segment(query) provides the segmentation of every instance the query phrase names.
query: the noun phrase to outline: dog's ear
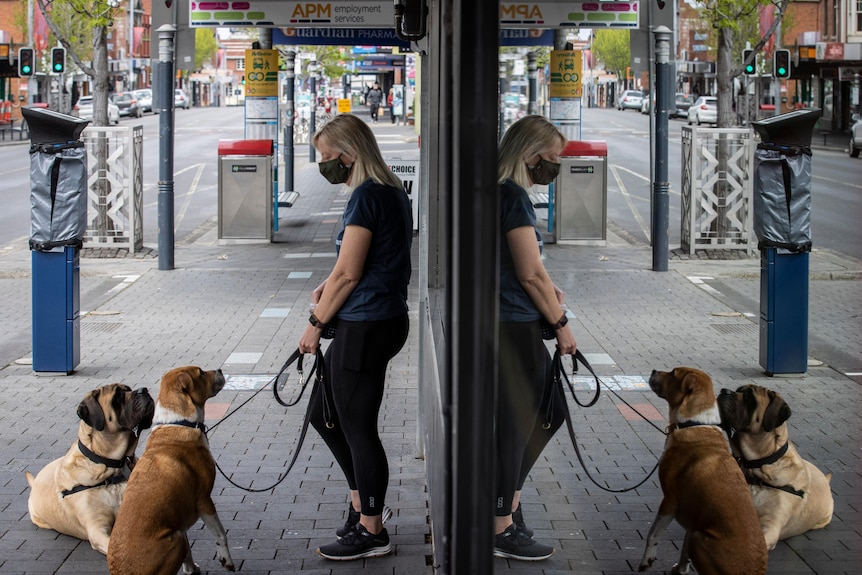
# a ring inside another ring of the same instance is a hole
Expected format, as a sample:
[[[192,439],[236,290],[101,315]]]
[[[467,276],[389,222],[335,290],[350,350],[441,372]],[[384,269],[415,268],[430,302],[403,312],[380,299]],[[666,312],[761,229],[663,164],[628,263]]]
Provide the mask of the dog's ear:
[[[783,398],[773,391],[769,391],[768,395],[770,402],[764,413],[762,425],[763,425],[763,430],[768,432],[773,430],[788,420],[791,415],[791,410],[789,406],[783,399]]]
[[[194,382],[191,376],[185,371],[181,371],[177,376],[176,382],[178,383],[183,393],[188,394],[192,391]]]
[[[691,393],[697,389],[700,378],[699,374],[694,371],[688,371],[684,377],[682,381],[682,388],[685,394],[687,395]]]
[[[98,400],[99,391],[98,389],[90,393],[82,400],[77,409],[77,414],[79,418],[97,431],[103,431],[105,427],[105,418],[104,413]]]

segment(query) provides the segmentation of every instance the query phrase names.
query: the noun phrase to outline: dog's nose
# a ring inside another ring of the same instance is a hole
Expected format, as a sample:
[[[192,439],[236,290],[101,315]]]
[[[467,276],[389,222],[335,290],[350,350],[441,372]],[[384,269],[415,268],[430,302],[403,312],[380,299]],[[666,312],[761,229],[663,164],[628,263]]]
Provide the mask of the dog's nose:
[[[138,388],[135,392],[135,394],[140,395],[144,395],[148,394],[148,389],[146,388]]]
[[[657,372],[654,368],[651,373],[651,377],[654,377],[656,374]]]
[[[222,370],[221,368],[220,368],[216,370],[219,375],[223,375]]]
[[[720,395],[730,395],[734,393],[732,390],[726,388],[722,388],[720,392]]]

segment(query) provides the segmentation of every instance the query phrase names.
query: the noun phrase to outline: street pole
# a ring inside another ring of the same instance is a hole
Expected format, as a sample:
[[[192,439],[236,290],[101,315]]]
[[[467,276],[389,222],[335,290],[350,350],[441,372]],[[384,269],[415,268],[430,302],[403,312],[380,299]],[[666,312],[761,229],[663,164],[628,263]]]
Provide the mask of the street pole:
[[[656,125],[655,178],[653,185],[652,245],[653,259],[653,271],[668,271],[669,188],[668,175],[668,121],[672,83],[670,59],[670,43],[672,31],[665,26],[660,26],[654,30],[655,37],[656,75],[656,100],[655,121]]]
[[[499,88],[498,113],[499,117],[498,136],[498,141],[501,140],[505,132],[505,98],[504,98],[506,74],[507,70],[505,62],[501,61],[499,64]]]
[[[128,78],[129,82],[126,91],[130,91],[134,89],[134,59],[133,55],[134,49],[134,0],[129,0],[128,9],[128,55]]]
[[[159,40],[158,89],[160,93],[158,98],[159,116],[159,161],[158,204],[158,270],[174,270],[174,182],[173,178],[174,166],[174,134],[173,130],[174,118],[174,44],[176,28],[166,23],[158,29]]]
[[[286,76],[285,95],[286,103],[285,108],[284,131],[283,137],[284,153],[285,179],[284,188],[285,192],[293,191],[294,187],[294,126],[295,104],[294,100],[295,82],[295,51],[289,51],[285,54]]]
[[[532,51],[527,54],[528,70],[528,87],[529,91],[528,104],[528,114],[537,114],[537,79],[538,75],[537,62],[537,56],[535,52]]]
[[[309,162],[313,163],[316,162],[316,151],[312,142],[316,129],[317,90],[317,63],[313,61],[308,64],[308,72],[310,83],[310,93],[309,128],[308,132],[309,146]]]

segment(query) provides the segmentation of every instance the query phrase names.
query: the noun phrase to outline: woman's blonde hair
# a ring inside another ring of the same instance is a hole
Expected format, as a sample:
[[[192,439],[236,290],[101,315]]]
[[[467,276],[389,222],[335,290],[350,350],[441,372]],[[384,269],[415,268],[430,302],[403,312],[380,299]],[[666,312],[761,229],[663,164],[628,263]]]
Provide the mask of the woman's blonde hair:
[[[355,158],[350,175],[350,187],[356,187],[370,177],[376,183],[395,187],[399,189],[403,189],[403,183],[389,168],[383,159],[374,135],[371,130],[363,120],[351,114],[340,114],[322,126],[313,136],[312,144],[316,147],[321,140],[329,147],[341,153],[347,154]]]
[[[505,133],[498,148],[498,183],[502,184],[508,177],[525,189],[533,185],[526,164],[527,159],[541,154],[558,143],[564,146],[567,142],[566,137],[549,121],[545,117],[537,115],[528,115],[513,123]]]

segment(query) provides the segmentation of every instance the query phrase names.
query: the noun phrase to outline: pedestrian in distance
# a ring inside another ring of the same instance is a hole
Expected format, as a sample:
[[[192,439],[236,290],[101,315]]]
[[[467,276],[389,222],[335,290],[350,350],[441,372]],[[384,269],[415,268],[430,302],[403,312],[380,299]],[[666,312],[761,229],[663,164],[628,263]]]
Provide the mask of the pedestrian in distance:
[[[377,122],[378,118],[379,110],[381,103],[383,100],[383,93],[379,86],[379,83],[375,82],[366,97],[366,101],[370,109],[370,114],[372,122]]]
[[[387,97],[387,106],[390,111],[391,123],[394,124],[396,123],[396,117],[394,103],[394,88],[390,87]]]
[[[498,361],[499,385],[495,427],[497,455],[494,556],[529,561],[543,560],[554,554],[554,548],[534,541],[532,531],[525,525],[520,506],[521,490],[532,466],[549,440],[564,421],[563,400],[552,383],[551,357],[542,337],[542,321],[549,323],[556,337],[556,344],[562,354],[575,354],[576,343],[563,308],[563,293],[553,283],[542,262],[542,239],[527,188],[552,182],[560,171],[559,156],[567,141],[555,126],[542,116],[530,115],[517,120],[505,133],[498,148],[498,180],[501,203],[499,342]]]
[[[385,375],[389,361],[402,349],[408,334],[407,288],[411,275],[412,210],[401,180],[393,174],[384,161],[371,129],[357,116],[342,113],[328,122],[313,136],[312,143],[321,155],[319,171],[331,184],[345,184],[350,190],[336,242],[337,259],[327,279],[312,291],[312,311],[298,347],[302,354],[317,353],[324,328],[337,322],[337,332],[325,352],[325,379],[312,393],[309,406],[312,426],[318,431],[344,473],[351,494],[346,524],[336,531],[337,541],[317,548],[319,555],[331,560],[348,560],[386,555],[393,550],[384,523],[392,513],[385,504],[389,473],[387,458],[376,426],[384,395]]]

